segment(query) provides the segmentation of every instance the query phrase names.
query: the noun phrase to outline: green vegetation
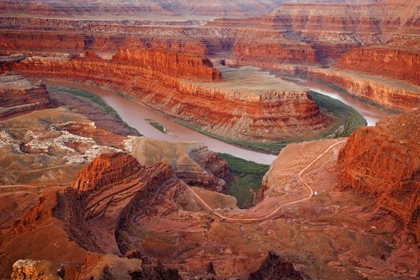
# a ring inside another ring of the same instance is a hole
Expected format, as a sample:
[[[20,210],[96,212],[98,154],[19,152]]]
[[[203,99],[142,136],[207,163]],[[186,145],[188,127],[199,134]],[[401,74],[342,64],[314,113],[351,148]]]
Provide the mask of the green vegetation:
[[[235,175],[235,179],[228,184],[229,194],[233,196],[237,199],[237,203],[238,207],[243,208],[251,208],[254,204],[254,199],[260,187],[261,187],[262,179],[266,172],[268,171],[269,167],[268,165],[259,164],[251,161],[247,161],[233,156],[229,154],[220,153],[218,156],[226,160],[230,167],[230,171]]]
[[[176,122],[184,126],[199,132],[203,134],[226,143],[246,149],[265,153],[277,155],[281,149],[288,145],[292,141],[266,142],[257,142],[242,140],[238,140],[214,134],[208,131],[204,130],[200,127],[198,125],[194,125],[184,121],[178,120]],[[297,140],[292,142],[298,142],[303,140]]]
[[[350,93],[344,89],[340,87],[330,83],[323,80],[313,79],[306,76],[304,78],[312,80],[325,85],[335,90],[351,97],[352,98],[369,105],[374,107],[388,112],[394,114],[396,114],[401,113],[397,110],[388,108],[374,102],[367,99]]]
[[[151,125],[160,131],[166,134],[167,132],[167,130],[159,123],[151,119],[146,119],[149,123]]]
[[[47,87],[49,91],[54,91],[69,94],[77,97],[81,97],[89,100],[99,105],[107,114],[115,117],[121,120],[121,118],[117,112],[102,99],[92,93],[79,89],[67,87],[57,86],[49,86]]]
[[[354,109],[338,100],[329,97],[319,93],[311,91],[311,95],[314,101],[319,107],[322,112],[335,118],[337,121],[333,127],[329,129],[329,131],[323,133],[323,137],[335,138],[336,137],[347,137],[355,130],[361,126],[366,126],[367,123],[363,116]]]

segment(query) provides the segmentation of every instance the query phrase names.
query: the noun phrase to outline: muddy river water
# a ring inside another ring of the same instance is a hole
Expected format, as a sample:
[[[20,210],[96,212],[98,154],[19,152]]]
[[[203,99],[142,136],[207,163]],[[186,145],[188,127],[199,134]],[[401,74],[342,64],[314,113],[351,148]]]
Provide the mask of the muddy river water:
[[[218,152],[231,154],[237,157],[263,164],[270,164],[277,156],[251,151],[237,147],[231,145],[204,135],[183,126],[154,112],[145,106],[117,95],[113,92],[96,87],[82,84],[47,80],[46,83],[50,85],[54,85],[77,88],[93,93],[101,98],[117,111],[120,116],[127,124],[136,129],[142,134],[148,137],[161,139],[172,142],[181,141],[197,141],[202,142],[210,148],[208,149]],[[361,113],[367,120],[369,125],[373,125],[379,120],[390,114],[387,112],[371,106],[357,100],[324,85],[310,80],[298,79],[297,83],[310,89],[337,99],[353,107]],[[165,134],[157,129],[150,125],[147,119],[151,119],[163,125],[169,132]]]

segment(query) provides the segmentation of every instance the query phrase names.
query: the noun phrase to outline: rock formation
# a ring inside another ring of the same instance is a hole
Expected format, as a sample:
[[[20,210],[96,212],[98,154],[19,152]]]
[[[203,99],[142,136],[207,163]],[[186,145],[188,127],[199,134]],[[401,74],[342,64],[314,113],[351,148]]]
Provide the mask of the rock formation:
[[[18,4],[12,1],[7,1],[0,6],[0,12],[4,13],[6,12],[18,14],[27,13],[35,15],[52,16],[60,16],[64,17],[70,15],[96,16],[105,14],[110,15],[119,16],[130,15],[128,16],[156,14],[157,15],[178,15],[191,14],[222,17],[231,16],[257,15],[267,13],[278,6],[284,0],[263,1],[265,0],[253,0],[242,3],[238,3],[234,1],[228,1],[216,2],[211,5],[206,5],[199,0],[187,1],[177,1],[173,0],[167,1],[141,1],[131,0],[118,3],[103,1],[89,1],[83,1],[84,5],[80,5],[79,1],[73,2],[57,1],[52,3],[43,1],[33,1]]]
[[[420,52],[419,54],[420,49],[416,50],[404,50],[388,48],[377,48],[372,47],[368,48],[358,48],[344,54],[339,60],[338,67],[354,71],[358,71],[370,74],[382,76],[400,80],[404,80],[415,85],[420,86]]]
[[[3,119],[8,116],[15,115],[26,112],[46,108],[50,105],[51,101],[45,86],[41,81],[36,84],[30,82],[16,73],[11,72],[0,75],[0,96],[1,100],[0,107],[0,119]]]
[[[9,74],[0,76],[1,99],[0,104],[0,184],[32,184],[37,185],[66,184],[74,179],[76,173],[84,163],[88,162],[103,152],[114,152],[128,149],[127,134],[131,132],[118,120],[110,116],[105,116],[101,110],[85,100],[73,99],[67,95],[47,92],[43,83],[34,84],[25,79],[21,75]],[[78,110],[82,113],[88,111],[91,120],[71,110]],[[109,132],[108,129],[116,131],[119,135]],[[62,105],[68,107],[46,108],[58,106]],[[115,129],[109,129],[110,125]],[[96,126],[94,121],[98,121]]]
[[[11,277],[14,262],[16,274],[38,274],[64,268],[64,279],[174,279],[187,278],[254,279],[275,278],[354,279],[418,279],[420,258],[419,238],[419,111],[418,84],[418,1],[377,0],[263,1],[217,1],[210,5],[202,1],[87,1],[41,1],[1,1],[0,22],[1,53],[0,62],[0,72],[17,71],[34,78],[42,77],[87,83],[118,91],[167,115],[200,127],[213,134],[234,139],[271,141],[314,136],[330,125],[330,120],[320,112],[307,91],[254,67],[229,68],[225,65],[249,65],[304,74],[336,84],[352,93],[394,109],[411,112],[382,122],[376,128],[362,128],[351,136],[343,150],[339,151],[345,140],[330,139],[292,144],[283,150],[264,178],[259,196],[260,203],[251,209],[238,209],[233,198],[210,190],[223,190],[223,183],[229,176],[226,164],[200,144],[164,143],[150,139],[126,137],[131,132],[114,119],[102,118],[99,109],[56,92],[47,96],[41,84],[33,90],[4,93],[1,98],[0,149],[0,278]],[[202,15],[230,15],[255,17],[210,20]],[[29,110],[2,114],[11,108],[21,108],[41,104]],[[195,18],[179,17],[185,11],[194,11]],[[47,267],[30,270],[33,261]],[[53,105],[66,107],[44,109],[53,99]],[[265,17],[260,15],[281,5]],[[15,79],[19,84],[27,84],[20,78]],[[388,81],[385,77],[407,81]],[[343,190],[333,189],[341,183]],[[367,62],[353,61],[361,57]]]
[[[149,49],[136,50],[123,48],[110,60],[101,59],[87,51],[83,57],[71,58],[49,58],[31,57],[17,63],[10,62],[1,66],[5,70],[15,70],[24,72],[30,75],[94,83],[121,92],[165,114],[199,126],[212,133],[229,138],[246,139],[254,141],[263,139],[276,140],[292,139],[296,137],[314,137],[332,121],[320,112],[307,91],[293,84],[271,76],[266,72],[261,72],[254,68],[233,69],[224,66],[214,67],[209,60],[188,54]]]
[[[376,200],[377,206],[385,209],[401,222],[407,235],[416,240],[420,237],[420,149],[418,145],[420,137],[420,110],[415,110],[408,113],[394,117],[390,117],[380,122],[374,127],[362,128],[353,133],[349,138],[346,145],[341,151],[338,160],[342,167],[340,176],[343,188],[350,187],[355,188],[358,192],[368,194]]]
[[[120,250],[114,235],[117,228],[123,226],[127,215],[146,213],[152,208],[158,195],[166,189],[171,188],[177,189],[182,187],[172,172],[171,168],[167,163],[159,162],[153,165],[146,167],[141,166],[135,158],[125,153],[118,153],[116,154],[103,154],[96,158],[90,165],[79,171],[75,182],[73,188],[79,192],[75,195],[81,197],[84,210],[84,216],[92,225],[92,229],[97,235],[103,237],[98,242],[103,251],[115,254],[119,254]],[[149,196],[154,196],[154,199],[148,200]]]
[[[147,138],[138,138],[132,142],[133,146],[131,154],[143,165],[150,165],[162,160],[167,162],[171,165],[172,169],[177,177],[192,186],[199,186],[209,190],[227,193],[226,182],[232,179],[232,175],[229,171],[229,167],[226,161],[217,157],[216,153],[209,150],[204,144],[200,143],[177,142],[171,143],[162,140]]]
[[[362,74],[357,72],[334,69],[309,68],[303,71],[311,78],[325,81],[341,88],[348,92],[369,102],[373,102],[387,108],[394,109],[398,111],[409,111],[420,106],[420,87],[406,82],[386,79],[371,75]]]

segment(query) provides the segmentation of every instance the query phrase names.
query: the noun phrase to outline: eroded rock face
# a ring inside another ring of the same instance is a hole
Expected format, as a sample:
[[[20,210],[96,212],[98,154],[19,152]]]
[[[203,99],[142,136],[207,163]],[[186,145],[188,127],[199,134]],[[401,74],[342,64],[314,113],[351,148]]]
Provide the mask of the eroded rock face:
[[[21,200],[24,211],[19,211],[11,221],[1,221],[0,255],[7,256],[0,265],[0,277],[10,276],[13,262],[24,257],[36,260],[44,260],[64,263],[65,279],[88,279],[92,276],[102,280],[105,275],[111,275],[118,279],[131,279],[130,274],[161,279],[177,279],[178,275],[177,270],[167,270],[161,265],[156,266],[154,259],[145,263],[141,260],[130,260],[117,256],[124,254],[127,250],[120,241],[119,229],[127,226],[132,216],[146,216],[153,210],[157,201],[168,192],[182,192],[185,187],[173,174],[169,164],[162,162],[146,167],[141,166],[136,159],[125,153],[107,154],[98,157],[91,164],[80,171],[72,188],[51,187],[37,194],[38,188],[24,185],[20,190],[35,194],[38,198],[32,197],[32,200]],[[37,266],[25,264],[15,271],[17,275],[38,273]],[[10,210],[13,205],[3,207]]]
[[[154,194],[155,198],[162,192],[167,189],[175,189],[182,188],[182,185],[173,174],[170,165],[161,161],[147,167],[142,166],[135,158],[125,153],[110,153],[99,155],[90,165],[79,171],[73,187],[78,193],[69,192],[81,199],[84,215],[91,225],[96,234],[103,237],[98,241],[102,250],[115,254],[121,253],[114,235],[117,228],[124,225],[125,221],[127,215],[135,213],[147,213],[153,205],[155,200],[148,198]]]
[[[32,57],[18,63],[8,63],[2,68],[22,71],[31,75],[92,83],[121,92],[163,113],[202,127],[212,133],[227,137],[254,140],[270,139],[274,141],[315,135],[329,124],[331,120],[322,113],[305,90],[297,86],[253,69],[232,69],[222,66],[214,67],[210,61],[192,55],[159,50],[136,50],[123,48],[110,60],[101,59],[87,52],[85,56],[71,59],[61,58],[48,58]],[[223,78],[220,71],[226,74]]]
[[[4,3],[0,6],[0,12],[27,13],[48,16],[48,15],[61,16],[66,16],[69,14],[75,14],[87,16],[101,15],[105,14],[112,15],[147,15],[151,13],[161,15],[171,15],[190,14],[214,16],[238,16],[263,14],[269,12],[283,2],[283,0],[264,1],[262,0],[253,0],[242,3],[231,1],[216,2],[211,5],[206,5],[202,2],[198,0],[188,1],[177,1],[171,0],[169,1],[131,1],[125,1],[121,3],[117,3],[105,1],[86,1],[82,8],[77,2],[71,2],[57,1],[53,3],[38,1],[23,3],[19,5],[11,1]]]
[[[345,71],[337,69],[328,69],[312,68],[305,71],[309,77],[325,81],[341,88],[354,95],[383,106],[387,108],[394,109],[400,111],[409,111],[420,106],[420,87],[404,82],[400,82],[393,80],[388,80],[383,78],[351,71]]]
[[[176,176],[191,186],[199,186],[209,190],[227,193],[226,182],[232,179],[228,164],[225,160],[218,158],[216,153],[209,150],[204,144],[196,142],[167,142],[163,140],[154,139],[142,137],[133,141],[133,148],[131,153],[142,165],[150,165],[162,160],[170,164]]]
[[[41,81],[36,84],[30,82],[20,75],[13,72],[10,72],[0,75],[0,96],[1,100],[0,105],[0,119],[3,119],[8,116],[21,113],[45,108],[50,105],[51,101],[45,85]]]
[[[370,74],[378,75],[406,81],[414,84],[420,86],[420,54],[412,51],[386,48],[359,48],[346,53],[340,58],[338,66],[341,68],[363,72]]]
[[[49,94],[42,83],[34,84],[18,75],[9,74],[0,77],[3,82],[0,84],[2,95],[0,102],[0,183],[6,185],[24,184],[43,185],[67,184],[73,180],[75,175],[82,165],[92,160],[101,153],[122,151],[128,149],[127,145],[129,129],[125,128],[121,121],[109,115],[103,116],[104,112],[87,101],[78,99],[64,94]],[[90,119],[74,111],[87,112]],[[115,128],[115,134],[107,130],[111,126]],[[66,107],[48,108],[52,104]],[[98,120],[98,125],[92,120]]]
[[[401,222],[407,235],[413,237],[418,240],[420,236],[420,149],[418,144],[420,139],[420,110],[415,110],[408,113],[394,117],[390,117],[380,122],[374,127],[361,128],[350,136],[345,147],[341,150],[338,161],[341,165],[341,177],[342,186],[355,188],[358,192],[369,194],[376,200],[377,206],[386,209]]]

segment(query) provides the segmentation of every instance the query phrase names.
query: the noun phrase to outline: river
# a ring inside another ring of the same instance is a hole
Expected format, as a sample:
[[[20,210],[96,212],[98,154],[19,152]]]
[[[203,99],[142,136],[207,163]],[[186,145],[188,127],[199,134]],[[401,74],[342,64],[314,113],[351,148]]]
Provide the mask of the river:
[[[270,165],[277,156],[273,155],[256,152],[240,148],[215,139],[183,126],[154,112],[142,104],[130,100],[120,96],[110,91],[96,87],[82,84],[48,80],[44,81],[49,85],[54,85],[81,89],[92,93],[100,97],[113,108],[128,125],[136,129],[142,134],[147,137],[156,138],[172,142],[185,142],[192,141],[203,142],[212,151],[231,154],[235,156],[246,160],[253,161],[258,163]],[[147,119],[152,119],[165,127],[170,132],[165,134],[148,123]]]
[[[388,111],[377,108],[352,97],[348,94],[343,93],[317,81],[311,80],[306,79],[296,78],[295,83],[301,86],[306,87],[313,91],[317,92],[335,99],[339,100],[345,104],[351,106],[361,114],[366,120],[368,126],[375,126],[376,122],[390,115]]]
[[[154,112],[142,104],[124,98],[110,91],[93,86],[82,84],[66,82],[47,80],[46,84],[77,88],[90,92],[100,97],[118,112],[122,120],[145,136],[153,138],[161,139],[172,142],[181,141],[195,141],[202,142],[207,145],[209,149],[217,152],[230,154],[243,159],[263,164],[270,164],[277,156],[252,151],[233,146],[202,134],[198,132],[183,126]],[[312,90],[329,96],[339,100],[353,107],[367,119],[368,125],[372,125],[389,114],[388,112],[366,104],[348,96],[327,86],[312,80],[299,79],[295,82],[302,86],[306,86]],[[165,127],[170,133],[163,133],[149,124],[148,119],[152,119]]]

